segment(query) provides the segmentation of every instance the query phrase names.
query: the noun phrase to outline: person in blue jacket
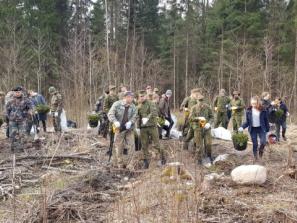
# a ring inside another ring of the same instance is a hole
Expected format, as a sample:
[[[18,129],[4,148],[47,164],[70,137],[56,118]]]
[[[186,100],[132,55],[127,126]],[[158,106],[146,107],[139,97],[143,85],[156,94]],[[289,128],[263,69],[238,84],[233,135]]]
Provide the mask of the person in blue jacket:
[[[34,108],[39,105],[46,105],[46,101],[44,97],[36,92],[32,91],[29,92],[29,93],[31,101],[32,101],[33,105]],[[36,123],[38,130],[40,122],[42,122],[44,132],[46,132],[46,126],[47,114],[45,113],[40,113],[36,112],[34,116],[34,120]]]
[[[251,98],[251,106],[247,109],[246,114],[246,122],[239,128],[239,132],[243,132],[243,129],[248,128],[252,141],[253,145],[254,162],[256,162],[260,156],[261,160],[262,158],[266,143],[266,135],[268,131],[269,133],[269,123],[268,119],[267,110],[263,107],[259,97],[255,96]],[[258,149],[258,146],[258,137],[260,140],[260,145]]]

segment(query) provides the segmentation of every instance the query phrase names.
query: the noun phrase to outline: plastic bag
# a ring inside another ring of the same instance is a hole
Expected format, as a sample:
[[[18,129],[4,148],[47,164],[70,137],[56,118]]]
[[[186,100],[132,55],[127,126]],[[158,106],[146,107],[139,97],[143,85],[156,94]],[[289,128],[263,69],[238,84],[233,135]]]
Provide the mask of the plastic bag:
[[[62,131],[68,131],[67,122],[66,113],[64,109],[63,110],[60,117],[61,119],[61,127]]]
[[[212,129],[211,132],[213,137],[216,138],[225,140],[230,141],[232,140],[232,136],[230,131],[222,127],[217,127],[219,128]]]

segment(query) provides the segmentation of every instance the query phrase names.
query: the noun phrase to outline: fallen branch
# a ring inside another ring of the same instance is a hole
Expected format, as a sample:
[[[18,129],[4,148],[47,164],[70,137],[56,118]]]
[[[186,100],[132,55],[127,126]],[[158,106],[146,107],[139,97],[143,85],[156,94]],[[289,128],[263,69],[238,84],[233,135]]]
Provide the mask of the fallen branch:
[[[59,168],[52,167],[48,166],[43,166],[41,167],[42,169],[53,170],[66,173],[72,173],[76,174],[84,172],[85,171],[79,170],[81,171],[75,170],[70,170]]]

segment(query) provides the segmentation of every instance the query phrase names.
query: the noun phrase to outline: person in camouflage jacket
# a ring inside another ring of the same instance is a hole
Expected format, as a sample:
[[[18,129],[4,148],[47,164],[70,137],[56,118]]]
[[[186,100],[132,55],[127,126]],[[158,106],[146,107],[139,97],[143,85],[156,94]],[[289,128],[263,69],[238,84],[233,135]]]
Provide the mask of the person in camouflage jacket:
[[[30,100],[23,95],[22,91],[16,91],[15,90],[13,99],[9,101],[6,105],[6,114],[9,121],[9,135],[11,142],[11,148],[13,152],[18,151],[22,151],[26,142],[26,128],[27,120],[32,118],[32,104]]]
[[[227,129],[228,121],[228,107],[229,109],[231,99],[227,96],[226,97],[226,93],[224,89],[221,89],[220,92],[219,96],[216,97],[214,101],[214,106],[216,113],[215,129],[216,128],[220,126],[221,123],[222,127],[223,127]]]
[[[104,101],[103,110],[103,116],[107,116],[107,115],[110,110],[112,106],[115,102],[121,100],[118,98],[122,98],[121,94],[124,94],[124,92],[120,92],[119,95],[116,92],[116,86],[112,85],[110,85],[109,88],[109,93],[106,97]],[[107,120],[109,121],[106,123],[104,123],[108,126],[109,130],[109,134],[110,144],[109,148],[111,148],[113,147],[114,139],[114,133],[112,130],[112,122],[111,124],[108,118]],[[122,90],[124,90],[123,88]]]
[[[51,114],[53,118],[53,123],[55,132],[60,132],[62,131],[61,126],[61,115],[63,111],[63,99],[61,94],[57,91],[55,87],[50,87],[49,90],[49,92],[51,96],[51,105],[50,103],[51,110]]]
[[[196,144],[196,158],[198,162],[198,164],[202,164],[202,158],[206,155],[210,160],[212,163],[212,153],[211,146],[212,148],[211,128],[211,124],[213,121],[213,114],[211,108],[208,104],[203,101],[204,97],[201,93],[198,97],[198,103],[192,107],[190,114],[189,120],[194,131],[194,140]]]
[[[245,107],[245,106],[244,102],[242,98],[240,98],[240,94],[238,91],[234,91],[233,93],[233,97],[231,101],[232,118],[233,130],[233,131],[237,132],[239,127],[242,125],[242,119]]]
[[[183,107],[183,109],[187,108],[187,111],[185,112],[189,113],[185,115],[185,125],[183,128],[183,139],[184,143],[183,144],[183,148],[184,150],[188,150],[189,143],[194,137],[194,131],[190,122],[189,117],[191,109],[197,104],[199,100],[198,99],[201,94],[201,92],[202,90],[198,88],[191,90],[191,96],[186,98],[181,106],[181,110]]]
[[[144,155],[144,167],[147,169],[149,166],[149,144],[150,140],[152,141],[154,149],[156,149],[159,153],[160,155],[161,163],[163,166],[166,162],[163,149],[160,144],[159,140],[159,136],[158,132],[157,123],[158,112],[155,103],[149,100],[146,91],[145,92],[144,90],[139,92],[138,97],[138,116],[137,114],[138,119],[138,123],[140,130],[140,135],[142,147]]]
[[[196,104],[197,104],[197,97],[194,96],[202,91],[198,88],[191,90],[191,95],[185,98],[182,103],[179,110],[184,112],[184,119],[185,119],[182,131],[182,135],[184,138],[187,137],[188,132],[191,131],[191,133],[190,133],[192,136],[190,140],[192,139],[194,135],[192,130],[190,127],[189,118],[189,114],[192,107]]]

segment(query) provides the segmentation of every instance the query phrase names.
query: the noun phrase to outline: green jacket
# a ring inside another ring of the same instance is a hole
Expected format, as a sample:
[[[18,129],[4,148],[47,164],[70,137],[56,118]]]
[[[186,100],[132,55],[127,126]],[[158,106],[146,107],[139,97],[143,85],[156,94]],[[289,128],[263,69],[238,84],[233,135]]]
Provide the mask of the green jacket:
[[[199,123],[199,117],[204,117],[208,123],[212,123],[214,118],[211,107],[205,102],[203,101],[199,101],[196,105],[192,107],[189,118],[192,128],[195,129],[200,128]]]
[[[191,98],[190,97],[188,104],[188,108],[190,109],[197,104],[197,99]]]
[[[157,125],[157,121],[158,113],[156,105],[152,102],[148,100],[147,100],[140,104],[138,106],[138,114],[139,126],[140,128],[147,127],[156,127]],[[142,118],[147,118],[150,120],[144,126],[142,123]]]
[[[185,108],[191,109],[193,106],[197,104],[197,100],[193,98],[192,99],[189,95],[189,97],[186,97],[183,101],[180,107],[180,110],[183,110]]]
[[[181,105],[180,106],[180,110],[183,110],[184,108],[188,108],[188,104],[189,104],[190,97],[185,97],[187,98],[183,98],[185,99],[183,100]]]
[[[244,102],[242,98],[234,99],[234,97],[231,101],[231,108],[233,107],[237,107],[237,109],[233,110],[232,109],[232,114],[237,115],[235,114],[242,115],[243,115],[243,113],[245,106]]]
[[[116,95],[109,95],[105,98],[103,108],[103,112],[107,114],[111,108],[114,103],[119,100],[118,96]]]
[[[224,112],[227,111],[229,105],[231,101],[231,99],[227,96],[217,96],[214,101],[214,107],[216,107],[219,109],[216,111],[220,112]]]

